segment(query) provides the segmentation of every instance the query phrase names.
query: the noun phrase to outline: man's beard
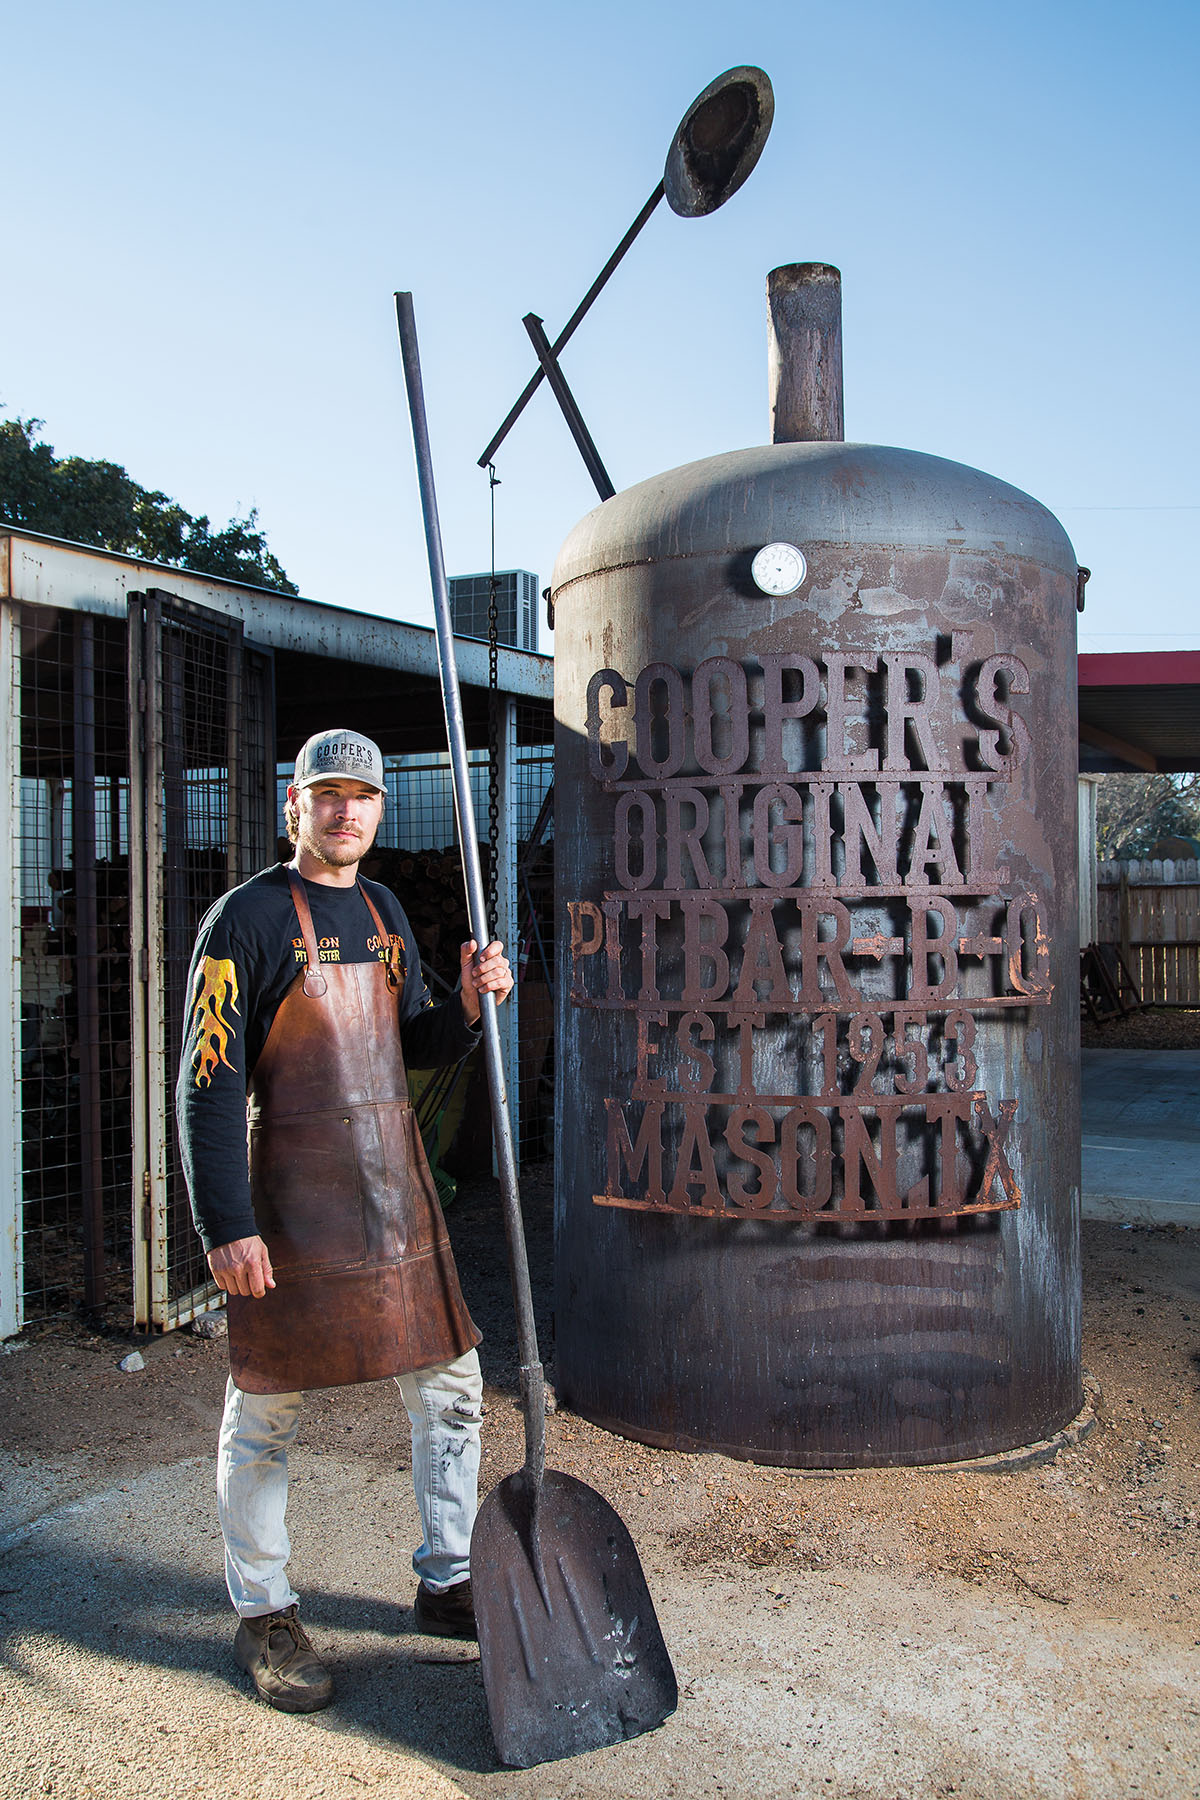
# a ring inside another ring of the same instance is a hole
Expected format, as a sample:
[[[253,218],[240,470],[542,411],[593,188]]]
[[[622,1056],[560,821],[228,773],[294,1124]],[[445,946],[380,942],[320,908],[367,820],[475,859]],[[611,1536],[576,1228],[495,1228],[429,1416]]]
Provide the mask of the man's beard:
[[[324,865],[335,868],[342,868],[354,865],[365,855],[370,847],[370,840],[362,835],[355,836],[350,842],[324,843],[309,823],[302,821],[298,830],[297,849],[305,852]]]

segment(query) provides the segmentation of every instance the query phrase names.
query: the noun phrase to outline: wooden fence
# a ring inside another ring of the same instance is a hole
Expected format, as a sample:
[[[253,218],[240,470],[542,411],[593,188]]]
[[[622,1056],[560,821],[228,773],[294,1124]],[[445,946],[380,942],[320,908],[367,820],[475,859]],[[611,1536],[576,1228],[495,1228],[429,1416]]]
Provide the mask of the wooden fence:
[[[1098,869],[1098,903],[1097,942],[1118,946],[1146,1004],[1187,1007],[1200,1007],[1200,864],[1195,860],[1100,862]]]

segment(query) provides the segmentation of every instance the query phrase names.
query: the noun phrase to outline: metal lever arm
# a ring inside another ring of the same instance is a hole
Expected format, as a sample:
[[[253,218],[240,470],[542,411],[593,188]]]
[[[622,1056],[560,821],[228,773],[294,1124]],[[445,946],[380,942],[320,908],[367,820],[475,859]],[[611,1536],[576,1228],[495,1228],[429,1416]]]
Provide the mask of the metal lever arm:
[[[550,348],[554,358],[559,355],[664,195],[664,183],[660,181],[559,335]],[[545,369],[538,368],[478,460],[478,466],[486,468],[542,381]]]

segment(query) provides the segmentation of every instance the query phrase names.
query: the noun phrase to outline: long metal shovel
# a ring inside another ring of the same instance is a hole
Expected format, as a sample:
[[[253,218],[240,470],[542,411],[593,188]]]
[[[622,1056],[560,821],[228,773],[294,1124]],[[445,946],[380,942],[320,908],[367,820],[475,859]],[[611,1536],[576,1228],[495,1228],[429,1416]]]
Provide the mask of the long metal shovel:
[[[482,1027],[517,1325],[525,1438],[525,1465],[498,1485],[481,1506],[471,1544],[471,1569],[485,1696],[500,1761],[523,1768],[622,1741],[659,1726],[677,1708],[678,1686],[636,1550],[623,1522],[601,1494],[569,1475],[545,1469],[545,1402],[494,996],[482,995]],[[481,948],[489,938],[412,299],[411,293],[396,293],[395,300],[423,511],[457,822],[463,859],[470,930]]]

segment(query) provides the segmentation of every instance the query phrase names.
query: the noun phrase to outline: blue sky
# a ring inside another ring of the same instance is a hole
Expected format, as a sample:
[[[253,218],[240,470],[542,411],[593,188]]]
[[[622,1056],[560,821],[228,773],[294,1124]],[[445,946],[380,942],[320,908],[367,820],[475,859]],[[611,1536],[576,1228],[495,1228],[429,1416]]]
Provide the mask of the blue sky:
[[[58,452],[108,457],[217,522],[256,506],[273,550],[311,598],[426,623],[432,617],[391,293],[414,291],[448,565],[455,572],[489,566],[488,482],[474,461],[533,367],[521,315],[538,311],[553,337],[654,185],[679,116],[712,77],[737,62],[761,64],[776,88],[776,124],[755,174],[726,207],[706,220],[680,220],[661,205],[563,359],[566,372],[618,488],[693,458],[766,440],[765,274],[781,262],[827,260],[843,270],[847,438],[930,451],[991,471],[1055,510],[1093,573],[1080,648],[1110,650],[1200,646],[1196,214],[1199,8],[1177,4],[971,4],[744,2],[458,5],[220,1],[202,8],[44,0],[4,11],[6,280],[0,285],[0,400],[7,412],[41,417]],[[558,545],[596,496],[545,389],[498,456],[497,563],[549,574]]]

